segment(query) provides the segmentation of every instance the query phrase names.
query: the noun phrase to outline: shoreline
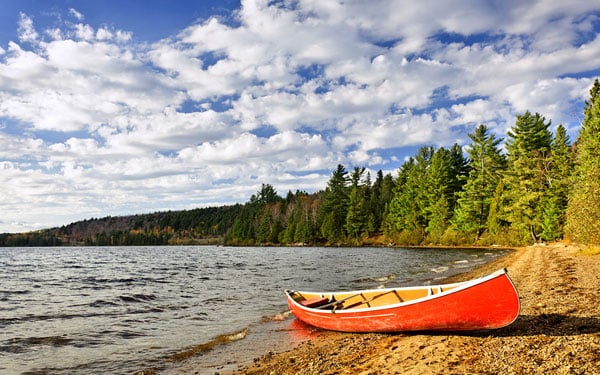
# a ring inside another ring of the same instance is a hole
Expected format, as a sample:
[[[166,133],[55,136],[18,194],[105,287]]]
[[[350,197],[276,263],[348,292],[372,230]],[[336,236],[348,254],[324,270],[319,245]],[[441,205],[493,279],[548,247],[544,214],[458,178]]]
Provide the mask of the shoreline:
[[[478,277],[506,267],[521,297],[521,311],[516,321],[507,327],[496,330],[455,333],[434,333],[358,334],[321,331],[309,340],[302,342],[292,349],[276,353],[270,352],[249,363],[232,370],[224,368],[219,374],[338,374],[349,373],[370,374],[475,373],[575,373],[600,374],[600,311],[596,310],[600,303],[600,256],[577,255],[577,246],[553,245],[519,248],[503,257],[464,273],[448,278],[450,282]]]
[[[311,340],[324,341],[340,334],[336,332],[327,331],[304,324],[293,316],[286,305],[274,316],[263,316],[261,320],[254,323],[244,329],[245,333],[243,339],[229,341],[229,337],[237,336],[236,332],[228,332],[205,343],[192,346],[159,360],[157,365],[144,367],[135,373],[139,375],[148,374],[177,375],[188,374],[232,374],[237,370],[253,363],[259,357],[266,353],[277,353],[292,350],[304,341]],[[453,270],[441,270],[431,269],[429,276],[421,281],[413,280],[400,285],[420,285],[428,281],[438,284],[442,283],[457,274],[459,275],[486,264],[474,259],[470,261],[471,265],[448,266]],[[482,258],[488,263],[502,258],[515,250],[504,248],[485,248],[485,255],[481,253],[475,258]],[[443,247],[448,250],[471,250],[471,248],[459,247]],[[422,255],[421,248],[410,248],[417,249]]]

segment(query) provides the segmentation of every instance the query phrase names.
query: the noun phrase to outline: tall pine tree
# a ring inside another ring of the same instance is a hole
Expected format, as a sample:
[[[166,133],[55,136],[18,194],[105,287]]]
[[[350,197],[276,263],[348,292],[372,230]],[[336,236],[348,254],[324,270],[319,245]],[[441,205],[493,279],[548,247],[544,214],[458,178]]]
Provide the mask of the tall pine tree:
[[[359,237],[368,234],[369,228],[369,220],[371,212],[370,212],[367,199],[369,194],[370,186],[370,177],[368,177],[366,181],[363,181],[363,175],[365,171],[365,168],[358,168],[357,166],[351,176],[351,185],[350,189],[348,207],[345,226],[345,229],[349,236],[353,237],[358,245]]]
[[[319,215],[319,219],[321,234],[330,242],[338,242],[345,238],[345,225],[349,202],[348,189],[348,173],[344,166],[340,164],[332,174],[323,196],[323,201]]]
[[[468,177],[462,191],[458,195],[458,203],[453,220],[455,226],[457,230],[473,235],[476,242],[487,227],[488,217],[490,213],[490,206],[497,186],[506,169],[506,159],[498,147],[502,140],[489,133],[488,128],[482,124],[472,133],[468,135],[472,142],[466,149],[469,160],[468,166],[469,170]]]
[[[386,235],[392,236],[401,232],[406,231],[415,233],[420,239],[424,238],[427,225],[427,193],[425,188],[427,172],[434,153],[433,147],[427,146],[419,149],[416,156],[410,158],[405,162],[401,166],[385,220],[384,231]]]
[[[429,166],[426,170],[425,184],[423,186],[423,191],[425,195],[424,204],[425,219],[427,224],[426,230],[432,242],[437,242],[447,228],[451,214],[450,208],[454,200],[454,192],[451,184],[454,180],[452,164],[453,162],[450,151],[442,147],[437,150],[433,155]]]
[[[511,224],[511,228],[517,232],[519,236],[517,240],[525,242],[528,235],[535,244],[542,230],[543,216],[543,209],[545,205],[545,195],[549,180],[550,151],[552,139],[552,135],[549,129],[551,123],[538,113],[533,115],[528,110],[525,114],[517,116],[517,121],[508,133],[508,140],[506,144],[508,155],[508,171],[505,182],[505,197],[508,202],[503,211],[503,218]]]
[[[585,102],[584,113],[584,119],[576,143],[576,153],[573,184],[569,200],[566,218],[566,232],[572,240],[586,244],[600,244],[600,205],[598,201],[600,194],[600,84],[597,78],[590,91],[590,99]]]
[[[552,144],[550,160],[549,181],[547,192],[547,197],[545,201],[542,238],[545,240],[553,240],[562,238],[564,229],[570,184],[570,178],[573,167],[573,161],[569,138],[563,125],[562,124],[557,127]]]

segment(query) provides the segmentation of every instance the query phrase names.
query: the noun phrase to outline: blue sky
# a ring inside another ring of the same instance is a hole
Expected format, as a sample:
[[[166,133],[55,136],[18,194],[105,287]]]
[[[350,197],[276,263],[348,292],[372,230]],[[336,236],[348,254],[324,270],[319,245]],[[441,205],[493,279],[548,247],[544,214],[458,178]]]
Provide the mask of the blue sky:
[[[540,112],[555,125],[564,124],[574,141],[580,126],[582,105],[595,78],[600,75],[600,3],[589,1],[432,1],[328,1],[316,0],[182,1],[2,0],[0,8],[0,232],[18,232],[63,225],[81,219],[246,202],[265,182],[272,185],[283,195],[289,190],[322,190],[336,165],[365,166],[374,174],[378,169],[395,174],[398,167],[421,146],[465,145],[473,128],[482,122],[502,138],[520,112]]]

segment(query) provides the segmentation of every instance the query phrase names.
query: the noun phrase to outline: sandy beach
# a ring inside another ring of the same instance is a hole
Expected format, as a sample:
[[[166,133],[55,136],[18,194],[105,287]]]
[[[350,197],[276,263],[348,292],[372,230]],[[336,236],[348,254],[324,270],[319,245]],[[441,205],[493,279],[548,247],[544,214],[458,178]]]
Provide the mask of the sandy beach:
[[[279,353],[271,352],[236,370],[234,374],[489,374],[600,374],[600,255],[588,256],[578,254],[577,247],[561,245],[523,247],[507,256],[458,277],[456,281],[481,276],[498,269],[506,267],[519,292],[521,299],[521,309],[518,319],[512,325],[498,330],[466,333],[362,334],[349,334],[324,332],[291,350]]]

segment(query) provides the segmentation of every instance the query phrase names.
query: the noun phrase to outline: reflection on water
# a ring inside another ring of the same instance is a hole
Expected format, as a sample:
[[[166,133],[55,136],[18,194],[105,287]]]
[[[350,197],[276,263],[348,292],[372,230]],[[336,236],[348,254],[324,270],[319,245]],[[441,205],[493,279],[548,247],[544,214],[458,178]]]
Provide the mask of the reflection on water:
[[[295,342],[300,342],[314,337],[319,334],[321,330],[312,326],[308,325],[301,321],[296,319],[293,319],[288,323],[286,332],[290,341]]]
[[[252,357],[262,354],[268,344],[300,341],[315,334],[315,330],[296,321],[289,315],[283,292],[286,288],[308,290],[365,289],[429,283],[491,260],[505,252],[468,250],[416,250],[380,248],[236,248],[207,246],[203,247],[146,247],[0,248],[0,373],[42,372],[57,374],[96,373],[124,373],[150,367],[164,368],[167,362],[190,355],[204,355],[208,367],[228,357],[227,347],[236,346],[238,354]]]

